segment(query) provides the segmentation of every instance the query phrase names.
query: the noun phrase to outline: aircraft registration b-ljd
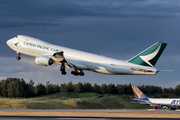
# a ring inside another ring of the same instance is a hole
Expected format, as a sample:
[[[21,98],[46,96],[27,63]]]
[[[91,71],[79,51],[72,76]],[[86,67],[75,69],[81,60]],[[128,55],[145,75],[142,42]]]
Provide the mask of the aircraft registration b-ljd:
[[[153,75],[157,74],[158,71],[154,66],[165,48],[167,44],[166,43],[158,42],[154,44],[145,50],[129,60],[125,61],[120,60],[98,55],[68,48],[51,44],[41,40],[32,37],[21,35],[19,35],[7,41],[7,45],[12,49],[17,52],[18,55],[16,59],[19,60],[21,59],[20,54],[24,54],[30,56],[35,57],[35,63],[42,66],[49,66],[55,63],[60,64],[60,70],[62,74],[62,75],[66,75],[65,67],[66,69],[66,67],[72,70],[70,74],[84,76],[84,74],[83,70],[87,70],[95,72],[104,74],[121,75]]]

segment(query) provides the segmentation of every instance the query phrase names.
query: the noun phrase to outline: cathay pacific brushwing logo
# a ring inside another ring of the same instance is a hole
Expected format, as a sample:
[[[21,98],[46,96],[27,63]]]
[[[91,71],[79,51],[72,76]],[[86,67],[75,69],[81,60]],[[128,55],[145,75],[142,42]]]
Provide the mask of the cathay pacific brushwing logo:
[[[158,48],[152,53],[145,56],[141,56],[139,57],[143,60],[152,67],[154,66],[149,62],[149,61],[153,59],[158,53],[160,49],[161,45],[161,43]]]
[[[17,45],[20,43],[18,42],[14,44],[17,48]]]

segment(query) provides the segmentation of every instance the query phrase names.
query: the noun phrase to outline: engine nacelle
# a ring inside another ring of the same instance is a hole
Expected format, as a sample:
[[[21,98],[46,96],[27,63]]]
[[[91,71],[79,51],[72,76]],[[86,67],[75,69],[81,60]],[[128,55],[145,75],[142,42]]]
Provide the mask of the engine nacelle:
[[[153,107],[156,109],[161,109],[162,105],[161,107],[161,104],[155,104]]]
[[[171,105],[169,109],[171,110],[175,110],[178,109],[177,106],[178,105]]]
[[[54,62],[55,61],[51,58],[46,56],[40,56],[35,58],[35,62],[37,65],[44,66],[49,66],[53,64]]]

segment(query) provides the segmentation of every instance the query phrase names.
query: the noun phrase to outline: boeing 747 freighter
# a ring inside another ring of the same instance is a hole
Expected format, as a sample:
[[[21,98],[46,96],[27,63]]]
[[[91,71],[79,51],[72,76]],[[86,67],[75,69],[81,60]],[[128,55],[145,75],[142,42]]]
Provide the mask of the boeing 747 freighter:
[[[66,75],[66,71],[65,69],[66,67],[72,70],[70,74],[84,76],[84,74],[83,70],[87,70],[95,72],[104,74],[119,75],[153,75],[157,74],[158,70],[157,71],[154,67],[157,61],[165,48],[167,44],[166,43],[158,42],[154,44],[145,50],[129,60],[124,61],[94,54],[81,51],[68,48],[56,45],[51,44],[46,42],[32,37],[21,35],[17,35],[17,36],[7,41],[7,45],[12,49],[17,52],[18,55],[16,59],[19,60],[21,59],[20,54],[24,54],[30,56],[35,57],[35,62],[37,65],[44,66],[49,66],[55,63],[60,65],[60,70],[62,74],[62,75]]]

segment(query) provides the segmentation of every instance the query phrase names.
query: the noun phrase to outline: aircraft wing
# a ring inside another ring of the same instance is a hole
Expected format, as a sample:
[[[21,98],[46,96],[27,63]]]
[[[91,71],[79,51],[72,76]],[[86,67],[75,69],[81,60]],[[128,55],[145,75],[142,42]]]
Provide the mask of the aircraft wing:
[[[43,54],[46,56],[51,57],[54,61],[54,62],[58,64],[62,64],[62,62],[64,62],[66,67],[70,69],[74,68],[75,69],[87,69],[87,67],[79,60],[75,58],[65,58],[63,53],[64,53],[62,50],[61,52],[57,52],[52,54]]]
[[[51,57],[53,60],[58,61],[63,61],[61,60],[65,59],[63,53],[63,51],[54,53],[50,54],[52,53],[43,54],[43,56]]]
[[[81,69],[87,69],[87,67],[80,61],[76,59],[66,59],[67,63],[72,66],[72,67],[76,69],[76,68]]]
[[[56,63],[58,64],[61,63],[61,61],[63,61],[65,59],[63,54],[63,50],[62,52],[58,52],[54,53],[50,54],[52,53],[43,54],[42,56],[46,56],[52,58],[55,62]],[[58,63],[58,62],[59,62],[60,63]]]
[[[55,63],[57,63],[57,64],[62,64],[63,61],[65,63],[65,65],[67,68],[72,69],[72,66],[66,60],[64,56],[64,54],[63,54],[64,52],[62,51],[60,52],[53,53],[53,55],[52,54],[50,55],[49,56],[51,56],[51,58],[55,61]],[[47,55],[48,56],[48,55]]]
[[[87,68],[82,62],[77,59],[73,58],[65,58],[63,54],[63,52],[56,52],[58,53],[54,53],[52,56],[54,61],[55,60],[57,62],[61,62],[59,63],[64,62],[65,62],[65,66],[70,69],[74,68],[74,69],[78,68],[79,69],[87,69]]]

